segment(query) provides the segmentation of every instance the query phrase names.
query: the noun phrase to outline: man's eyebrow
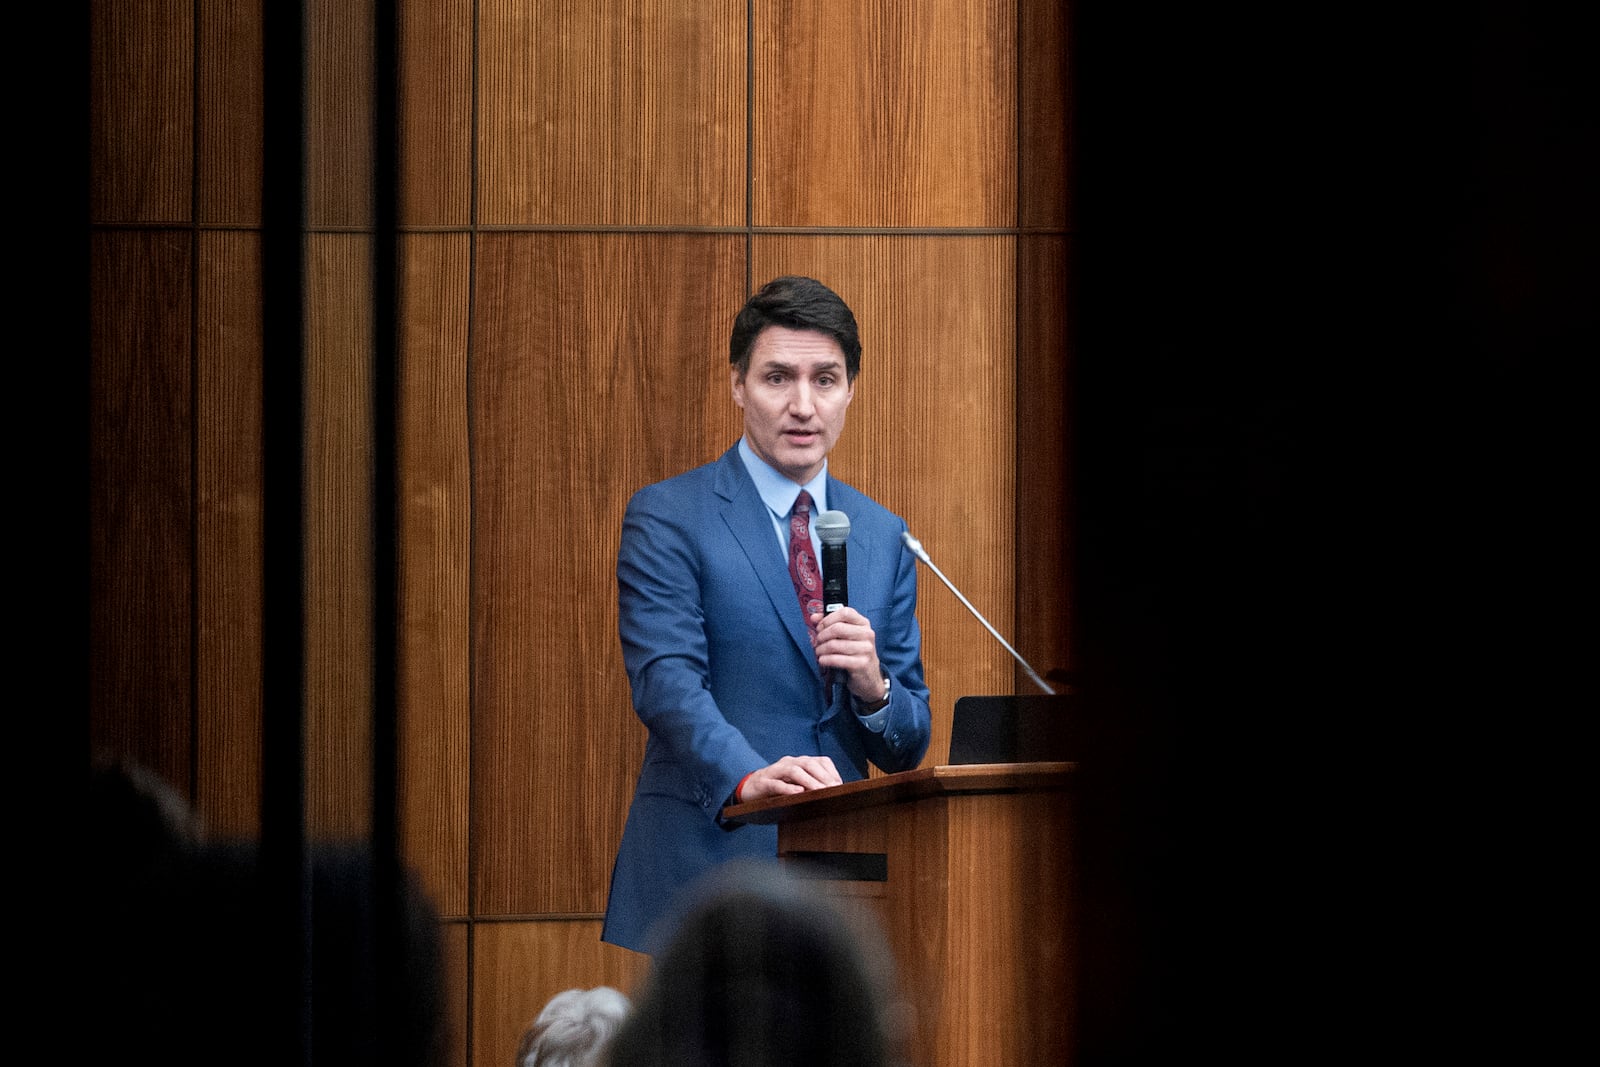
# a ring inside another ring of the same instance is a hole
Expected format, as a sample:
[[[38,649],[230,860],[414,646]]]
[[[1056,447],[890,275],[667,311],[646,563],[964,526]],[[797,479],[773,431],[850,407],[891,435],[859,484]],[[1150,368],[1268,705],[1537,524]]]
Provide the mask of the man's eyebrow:
[[[799,364],[794,362],[776,359],[771,359],[756,366],[752,366],[751,370],[764,373],[774,370],[778,370],[793,373],[798,370]],[[825,372],[837,373],[842,367],[842,361],[835,359],[831,359],[811,366],[812,373]]]

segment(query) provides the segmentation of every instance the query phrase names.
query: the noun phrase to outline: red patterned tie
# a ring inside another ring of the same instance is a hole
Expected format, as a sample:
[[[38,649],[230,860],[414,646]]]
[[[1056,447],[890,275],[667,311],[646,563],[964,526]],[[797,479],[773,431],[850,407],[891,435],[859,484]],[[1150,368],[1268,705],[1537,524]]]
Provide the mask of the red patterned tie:
[[[801,490],[794,505],[789,523],[790,535],[788,558],[790,575],[797,594],[803,617],[810,629],[810,615],[823,612],[822,578],[809,533],[809,521],[812,499],[807,491]],[[830,671],[825,669],[822,673],[825,686],[830,680]]]
[[[822,580],[809,533],[809,516],[813,498],[803,489],[794,504],[790,519],[789,570],[808,628],[810,615],[822,612]]]

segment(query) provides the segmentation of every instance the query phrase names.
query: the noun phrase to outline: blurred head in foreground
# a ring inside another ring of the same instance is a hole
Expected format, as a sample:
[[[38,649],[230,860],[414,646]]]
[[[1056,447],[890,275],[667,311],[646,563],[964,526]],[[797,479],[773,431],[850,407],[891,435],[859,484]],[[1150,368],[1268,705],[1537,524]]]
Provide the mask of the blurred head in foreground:
[[[611,1050],[611,1067],[784,1067],[883,1067],[898,1063],[899,1025],[891,959],[878,927],[864,916],[837,908],[804,881],[793,878],[771,862],[727,864],[713,871],[698,887],[651,972]]]

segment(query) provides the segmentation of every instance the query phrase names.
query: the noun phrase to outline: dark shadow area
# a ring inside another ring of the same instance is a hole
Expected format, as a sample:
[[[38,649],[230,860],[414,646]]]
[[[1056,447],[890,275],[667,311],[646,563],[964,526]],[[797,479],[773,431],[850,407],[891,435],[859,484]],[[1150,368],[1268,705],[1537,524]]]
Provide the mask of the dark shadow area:
[[[125,763],[97,762],[90,772],[82,856],[82,953],[75,962],[91,1026],[130,1058],[177,1065],[210,1063],[283,1064],[286,1045],[301,1049],[289,1062],[434,1066],[445,1063],[442,956],[436,911],[413,877],[394,882],[377,872],[370,849],[359,843],[316,843],[305,853],[305,1033],[298,1038],[284,1023],[280,1005],[298,985],[281,965],[281,897],[265,876],[256,844],[209,839],[181,796],[146,770]]]
[[[1467,950],[1448,936],[1464,897],[1437,876],[1482,812],[1470,801],[1446,810],[1438,790],[1467,776],[1470,754],[1523,749],[1506,709],[1546,693],[1538,666],[1569,641],[1535,605],[1545,575],[1556,569],[1574,446],[1568,399],[1592,340],[1595,165],[1592,114],[1581,104],[1577,25],[1515,4],[1469,5],[1430,12],[1168,4],[1082,6],[1072,24],[1077,129],[1073,447],[1077,493],[1075,689],[1097,708],[1093,758],[1086,757],[1079,805],[1082,1063],[1159,1063],[1217,1054],[1232,1063],[1342,1060],[1388,1026],[1414,1022],[1436,978]]]

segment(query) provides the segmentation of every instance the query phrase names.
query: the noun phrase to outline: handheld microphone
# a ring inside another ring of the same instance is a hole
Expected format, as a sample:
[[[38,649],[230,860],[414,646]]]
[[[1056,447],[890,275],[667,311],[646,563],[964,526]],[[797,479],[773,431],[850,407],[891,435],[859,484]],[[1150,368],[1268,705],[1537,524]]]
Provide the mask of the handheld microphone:
[[[931,560],[919,541],[908,530],[901,533],[902,540],[906,546],[922,563],[926,564],[957,597],[961,602],[1006,649],[1023,668],[1031,679],[1047,694],[1055,693],[1031,667],[959,591]]]
[[[851,529],[849,517],[840,511],[824,511],[818,514],[815,523],[821,543],[821,561],[823,576],[823,609],[824,615],[848,604],[848,596],[846,543]]]

